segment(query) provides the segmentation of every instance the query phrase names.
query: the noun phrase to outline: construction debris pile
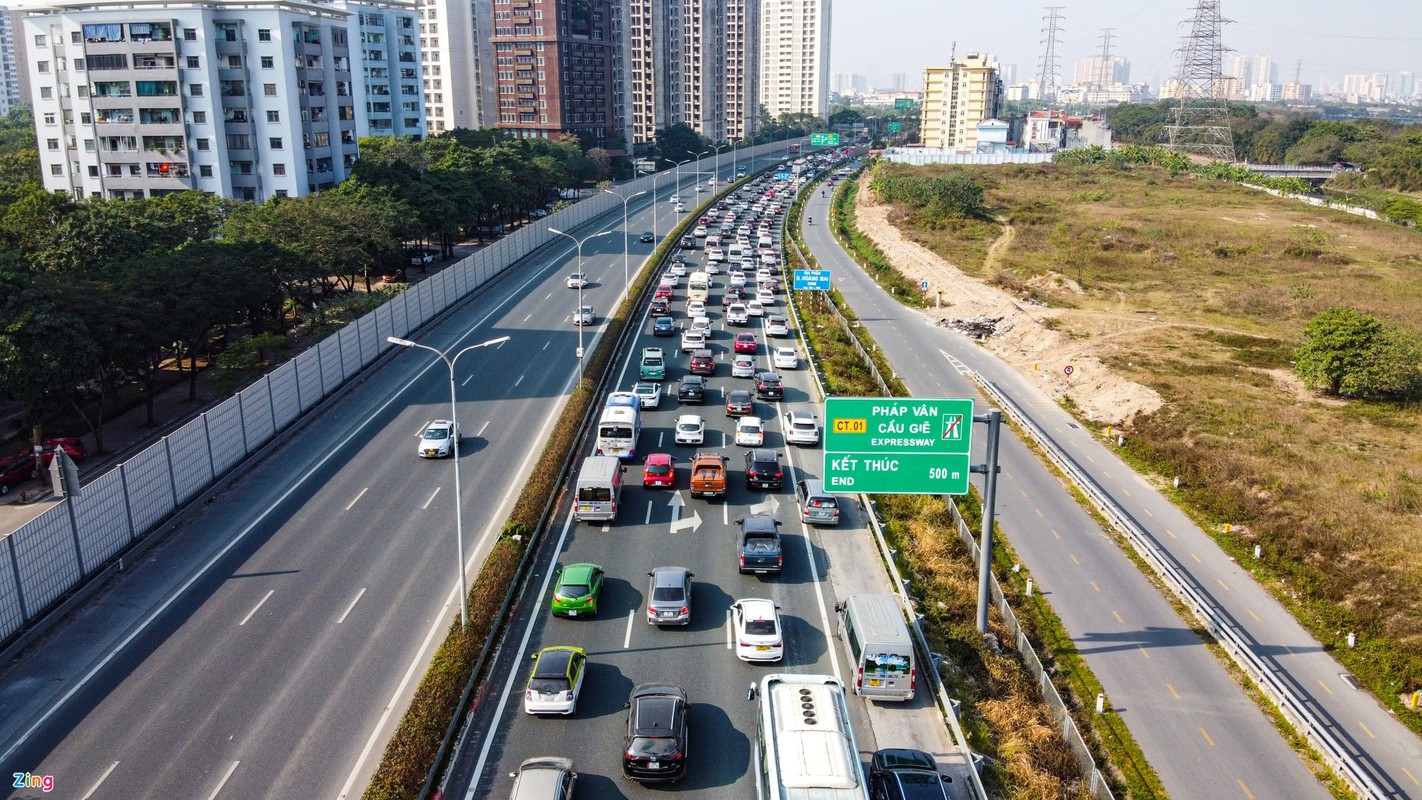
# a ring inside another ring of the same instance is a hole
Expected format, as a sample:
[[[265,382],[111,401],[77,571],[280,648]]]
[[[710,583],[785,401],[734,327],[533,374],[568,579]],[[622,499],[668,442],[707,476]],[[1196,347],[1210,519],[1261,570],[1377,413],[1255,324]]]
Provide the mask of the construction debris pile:
[[[984,315],[978,315],[969,317],[939,320],[937,324],[942,327],[948,327],[965,334],[975,339],[981,340],[1012,329],[1012,323],[1002,324],[1003,317],[992,317]]]

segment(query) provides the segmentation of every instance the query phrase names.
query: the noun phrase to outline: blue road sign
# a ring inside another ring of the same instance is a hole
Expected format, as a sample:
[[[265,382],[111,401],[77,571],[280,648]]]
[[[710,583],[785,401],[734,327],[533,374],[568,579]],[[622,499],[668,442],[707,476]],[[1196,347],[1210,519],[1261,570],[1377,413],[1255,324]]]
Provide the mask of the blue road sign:
[[[831,287],[831,274],[829,270],[818,270],[796,269],[793,273],[793,290],[817,290],[828,291]]]

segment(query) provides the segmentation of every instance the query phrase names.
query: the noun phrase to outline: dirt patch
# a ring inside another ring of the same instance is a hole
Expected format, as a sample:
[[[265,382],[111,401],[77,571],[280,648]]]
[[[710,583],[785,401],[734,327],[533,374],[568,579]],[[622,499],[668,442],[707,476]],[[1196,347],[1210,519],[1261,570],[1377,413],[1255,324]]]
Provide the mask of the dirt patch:
[[[866,182],[861,182],[856,200],[856,224],[885,254],[891,263],[915,282],[928,281],[930,298],[942,293],[943,307],[922,311],[935,322],[978,316],[1000,319],[997,334],[982,341],[986,347],[1020,373],[1036,381],[1058,401],[1068,397],[1087,420],[1118,426],[1161,407],[1163,400],[1157,392],[1116,373],[1102,361],[1122,354],[1113,344],[1111,335],[1165,324],[1155,321],[1092,318],[1066,310],[1044,308],[969,276],[928,249],[906,238],[889,220],[891,207],[874,203]],[[1013,240],[1013,229],[1009,225],[988,250],[987,263],[992,265]],[[1050,279],[1069,289],[1074,283],[1060,276]]]

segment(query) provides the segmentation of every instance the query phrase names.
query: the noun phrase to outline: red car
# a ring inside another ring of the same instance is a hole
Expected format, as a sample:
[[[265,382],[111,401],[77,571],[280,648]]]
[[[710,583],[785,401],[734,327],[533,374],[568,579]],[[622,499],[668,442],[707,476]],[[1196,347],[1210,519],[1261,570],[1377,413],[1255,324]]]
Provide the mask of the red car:
[[[669,301],[673,298],[673,292],[671,286],[659,285],[654,294],[654,299],[658,298],[665,299]]]
[[[675,474],[674,459],[671,455],[664,453],[651,453],[645,460],[643,475],[643,487],[658,487],[675,488]]]
[[[6,494],[14,486],[36,477],[38,473],[33,453],[27,451],[14,454],[0,459],[0,495]]]
[[[40,443],[44,460],[44,466],[48,466],[53,459],[53,453],[60,448],[64,449],[70,458],[76,462],[82,461],[87,453],[86,447],[81,439],[70,437],[62,437],[45,440]]]
[[[757,350],[757,341],[754,333],[741,333],[736,335],[733,347],[735,353],[755,354]]]

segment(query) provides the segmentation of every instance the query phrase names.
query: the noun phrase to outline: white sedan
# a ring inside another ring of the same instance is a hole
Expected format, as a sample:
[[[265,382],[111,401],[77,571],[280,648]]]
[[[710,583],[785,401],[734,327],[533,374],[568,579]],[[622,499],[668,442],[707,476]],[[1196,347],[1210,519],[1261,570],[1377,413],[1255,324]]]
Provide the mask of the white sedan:
[[[767,337],[785,337],[789,335],[788,320],[784,317],[776,315],[772,315],[767,320],[765,329]]]
[[[660,384],[652,382],[639,382],[633,386],[633,393],[638,398],[641,409],[655,409],[659,407],[662,395],[662,389]]]
[[[567,288],[584,288],[588,286],[588,280],[586,274],[581,272],[577,272],[569,275],[566,280]]]
[[[702,445],[704,441],[705,426],[701,415],[688,414],[677,417],[675,431],[675,440],[676,444]]]
[[[735,434],[735,442],[737,446],[754,447],[762,447],[764,440],[764,427],[763,422],[759,417],[751,416],[743,416],[738,419]]]
[[[744,661],[781,661],[784,653],[783,634],[777,608],[773,601],[765,599],[739,599],[731,606],[737,657]]]
[[[794,347],[777,347],[774,352],[773,361],[774,367],[781,369],[798,369],[798,353]]]
[[[814,445],[818,444],[820,437],[820,431],[815,417],[811,413],[800,411],[791,411],[785,413],[783,417],[783,426],[785,441],[791,444]]]
[[[755,356],[746,354],[736,354],[733,359],[731,372],[732,377],[741,378],[753,378],[756,372]]]
[[[595,313],[593,307],[589,306],[582,306],[575,312],[573,321],[575,325],[591,325],[595,323]]]
[[[418,456],[426,458],[443,458],[453,454],[457,437],[457,429],[454,422],[447,420],[434,420],[427,424],[422,433],[418,446]]]
[[[747,301],[746,305],[747,315],[755,317],[760,317],[764,316],[764,311],[765,307],[764,303],[757,299]]]

